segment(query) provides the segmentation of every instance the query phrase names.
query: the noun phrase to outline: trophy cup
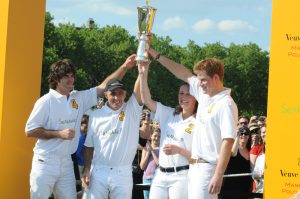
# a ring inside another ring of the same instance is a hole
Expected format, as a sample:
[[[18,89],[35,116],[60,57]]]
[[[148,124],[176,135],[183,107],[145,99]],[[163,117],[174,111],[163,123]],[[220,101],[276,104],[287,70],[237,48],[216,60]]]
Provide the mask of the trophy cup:
[[[149,47],[149,44],[147,44],[146,39],[146,35],[151,32],[152,27],[156,10],[157,9],[148,5],[146,6],[136,8],[138,9],[138,25],[140,36],[139,43],[137,51],[136,61],[148,61],[148,55],[146,49],[150,48]]]

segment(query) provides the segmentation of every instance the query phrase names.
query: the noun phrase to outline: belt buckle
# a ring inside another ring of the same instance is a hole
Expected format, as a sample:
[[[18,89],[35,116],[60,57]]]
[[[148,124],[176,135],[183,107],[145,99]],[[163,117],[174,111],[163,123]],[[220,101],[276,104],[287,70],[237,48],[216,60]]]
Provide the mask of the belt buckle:
[[[177,167],[174,167],[174,172],[177,172]]]

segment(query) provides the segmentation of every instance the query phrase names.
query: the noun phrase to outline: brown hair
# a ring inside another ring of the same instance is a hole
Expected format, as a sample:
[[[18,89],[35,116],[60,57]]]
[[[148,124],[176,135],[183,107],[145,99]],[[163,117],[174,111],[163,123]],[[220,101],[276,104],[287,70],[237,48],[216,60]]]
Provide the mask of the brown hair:
[[[57,83],[58,81],[68,74],[71,73],[75,76],[76,74],[76,68],[72,61],[69,59],[64,59],[53,63],[50,67],[50,73],[48,77],[48,81],[50,88],[55,89],[56,89]]]
[[[203,60],[202,60],[195,64],[194,68],[193,69],[194,73],[198,75],[199,73],[204,71],[208,76],[212,78],[216,73],[219,77],[222,82],[224,78],[224,63],[219,60],[215,58],[207,58]]]

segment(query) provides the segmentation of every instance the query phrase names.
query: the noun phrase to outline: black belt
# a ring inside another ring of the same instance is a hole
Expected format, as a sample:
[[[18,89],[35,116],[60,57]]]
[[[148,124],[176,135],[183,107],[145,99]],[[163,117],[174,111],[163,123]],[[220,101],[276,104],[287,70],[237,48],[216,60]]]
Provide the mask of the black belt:
[[[163,172],[178,172],[182,170],[188,170],[189,169],[189,165],[184,165],[186,166],[172,167],[168,167],[166,168],[159,166],[160,171]]]

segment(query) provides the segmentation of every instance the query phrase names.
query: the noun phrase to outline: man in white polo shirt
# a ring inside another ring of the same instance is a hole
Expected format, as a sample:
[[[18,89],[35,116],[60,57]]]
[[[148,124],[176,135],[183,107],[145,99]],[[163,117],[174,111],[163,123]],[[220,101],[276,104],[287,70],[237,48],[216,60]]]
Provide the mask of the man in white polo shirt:
[[[223,179],[223,175],[227,166],[230,156],[231,150],[236,134],[235,130],[237,125],[238,113],[236,104],[230,96],[230,89],[223,87],[224,70],[224,66],[222,62],[214,58],[208,58],[198,62],[194,67],[195,76],[185,67],[161,55],[152,48],[147,52],[177,77],[190,84],[190,92],[197,100],[199,104],[196,117],[196,127],[193,139],[192,150],[192,159],[190,160],[189,181],[189,199],[216,199],[220,191]]]
[[[104,94],[107,100],[103,107],[90,113],[88,131],[84,149],[84,170],[82,179],[82,183],[85,188],[84,199],[107,199],[108,197],[112,199],[131,199],[133,183],[132,174],[132,163],[138,146],[139,132],[139,123],[142,110],[142,103],[140,93],[139,76],[135,83],[133,94],[125,104],[126,91],[125,86],[121,81],[114,79],[108,82]]]
[[[123,78],[127,70],[135,66],[135,55],[130,55],[121,67],[103,81],[99,86],[83,91],[73,91],[76,72],[75,66],[70,59],[65,59],[58,61],[51,65],[48,80],[50,87],[50,92],[38,99],[30,115],[25,128],[26,136],[33,137],[38,139],[34,148],[34,153],[32,165],[32,169],[30,175],[30,187],[31,199],[47,199],[54,193],[55,198],[64,199],[72,199],[76,198],[75,179],[71,155],[76,151],[78,144],[80,132],[79,128],[82,115],[91,107],[97,104],[97,97],[102,96],[107,83],[111,78]]]

